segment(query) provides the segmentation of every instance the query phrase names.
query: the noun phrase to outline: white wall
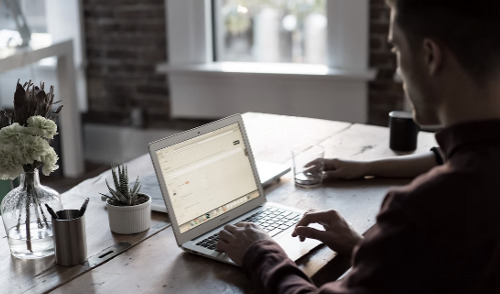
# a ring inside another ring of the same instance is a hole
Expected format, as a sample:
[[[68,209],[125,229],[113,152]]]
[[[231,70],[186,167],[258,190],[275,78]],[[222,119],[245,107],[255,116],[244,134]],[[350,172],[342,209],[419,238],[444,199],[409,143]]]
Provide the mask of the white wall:
[[[148,143],[160,139],[178,132],[177,130],[164,130],[142,129],[126,127],[110,126],[91,124],[86,124],[83,129],[84,133],[84,141],[85,159],[93,162],[108,163],[125,162],[148,152]]]
[[[81,0],[45,0],[46,6],[47,31],[52,37],[53,42],[71,39],[73,40],[75,71],[76,88],[77,94],[78,108],[83,112],[87,112],[87,91],[85,73],[85,64],[86,66],[83,26],[83,10]]]
[[[231,114],[251,111],[310,117],[335,120],[364,123],[367,119],[367,87],[365,81],[344,79],[329,77],[285,76],[259,75],[232,73],[234,74],[224,74],[184,73],[179,72],[170,75],[171,93],[174,98],[171,102],[174,117],[220,118]]]
[[[54,63],[53,65],[43,66],[33,65],[11,70],[0,75],[0,108],[13,108],[14,92],[15,94],[17,80],[19,79],[21,84],[34,78],[37,86],[41,80],[45,82],[46,92],[52,84],[55,86],[55,98],[58,98],[57,76]],[[47,60],[55,62],[54,58]]]

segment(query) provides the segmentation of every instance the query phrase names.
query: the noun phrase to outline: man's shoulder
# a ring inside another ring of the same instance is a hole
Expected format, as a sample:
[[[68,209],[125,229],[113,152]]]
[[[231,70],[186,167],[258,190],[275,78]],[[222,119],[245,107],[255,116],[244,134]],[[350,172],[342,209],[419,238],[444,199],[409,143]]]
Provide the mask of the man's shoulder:
[[[477,185],[484,179],[480,174],[464,170],[454,170],[448,166],[438,166],[430,171],[414,179],[412,182],[407,185],[393,189],[390,193],[397,195],[396,199],[403,202],[416,203],[431,201],[445,200],[448,198],[466,197],[471,191],[477,191],[478,187]]]
[[[484,174],[463,170],[455,171],[445,166],[433,169],[428,173],[417,178],[409,184],[405,186],[396,188],[390,191],[387,196],[382,207],[381,213],[387,212],[401,214],[402,217],[412,223],[444,222],[453,221],[454,218],[462,218],[465,210],[468,214],[476,216],[484,211],[485,205],[499,207],[500,205],[500,186],[496,183],[500,180],[500,176],[496,181],[489,178]]]
[[[427,173],[422,175],[421,175],[414,179],[409,184],[402,186],[394,187],[389,191],[385,201],[384,206],[389,204],[392,206],[398,205],[414,204],[428,201],[430,199],[434,199],[441,195],[446,195],[443,191],[447,191],[449,187],[461,177],[460,175],[453,173],[448,173],[434,169]]]

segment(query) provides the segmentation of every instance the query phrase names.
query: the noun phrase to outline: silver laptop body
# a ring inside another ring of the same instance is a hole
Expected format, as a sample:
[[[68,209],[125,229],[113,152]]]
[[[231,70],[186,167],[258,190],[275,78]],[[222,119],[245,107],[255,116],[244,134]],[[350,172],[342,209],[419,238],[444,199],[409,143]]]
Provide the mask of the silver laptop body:
[[[224,225],[241,221],[265,207],[272,206],[297,212],[302,215],[304,211],[275,203],[267,202],[257,171],[255,162],[240,114],[236,114],[220,120],[150,143],[149,151],[161,191],[169,214],[177,244],[184,250],[233,264],[226,254],[205,248],[199,245],[200,241],[220,231]],[[321,243],[310,239],[303,242],[291,237],[294,226],[273,237],[287,253],[291,259],[296,260]]]

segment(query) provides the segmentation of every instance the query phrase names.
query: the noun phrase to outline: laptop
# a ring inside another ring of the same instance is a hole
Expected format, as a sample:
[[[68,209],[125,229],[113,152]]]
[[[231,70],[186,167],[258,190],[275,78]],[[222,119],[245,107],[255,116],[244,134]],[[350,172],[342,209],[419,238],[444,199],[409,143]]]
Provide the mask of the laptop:
[[[308,239],[301,243],[298,238],[291,237],[295,224],[304,215],[302,210],[266,201],[255,162],[240,113],[220,120],[150,143],[149,151],[157,178],[172,225],[173,230],[178,246],[186,251],[228,263],[234,264],[225,253],[215,250],[217,235],[224,225],[241,221],[265,221],[262,226],[272,226],[266,229],[287,253],[292,260],[297,260],[321,243],[316,240]],[[276,215],[278,220],[268,220]]]
[[[280,178],[291,170],[290,165],[277,163],[266,161],[257,161],[256,163],[261,185],[265,188],[272,185],[280,180]],[[141,192],[151,196],[151,210],[156,212],[167,213],[167,209],[161,192],[156,174],[154,172],[145,175],[141,177]],[[131,182],[131,187],[134,185]]]

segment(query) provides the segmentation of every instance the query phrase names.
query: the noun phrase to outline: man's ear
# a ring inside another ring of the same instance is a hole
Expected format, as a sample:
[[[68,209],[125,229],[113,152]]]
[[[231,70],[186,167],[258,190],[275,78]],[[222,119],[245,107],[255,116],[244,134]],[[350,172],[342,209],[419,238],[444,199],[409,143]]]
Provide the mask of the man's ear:
[[[443,65],[443,49],[437,41],[427,38],[423,40],[423,53],[424,63],[427,67],[429,75],[434,75],[438,73],[441,69]]]

